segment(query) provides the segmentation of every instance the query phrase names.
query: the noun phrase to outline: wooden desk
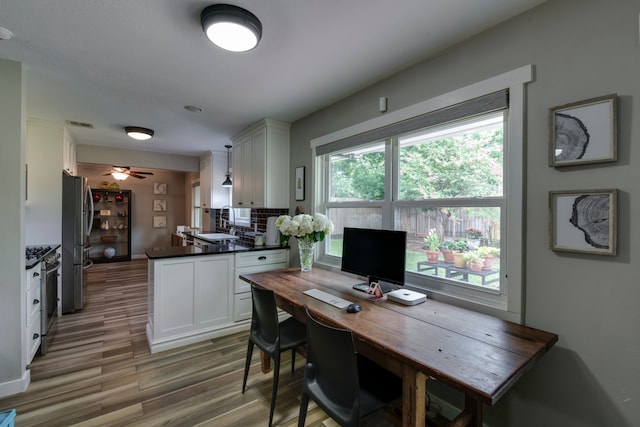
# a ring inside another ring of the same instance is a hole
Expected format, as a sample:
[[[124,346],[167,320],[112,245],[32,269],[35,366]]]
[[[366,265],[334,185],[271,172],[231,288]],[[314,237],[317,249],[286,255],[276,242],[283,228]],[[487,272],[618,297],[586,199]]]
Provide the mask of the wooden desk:
[[[374,360],[403,379],[403,426],[425,426],[426,378],[433,378],[462,391],[465,395],[465,409],[453,422],[452,426],[482,426],[482,404],[493,405],[509,390],[528,368],[557,341],[557,335],[431,300],[417,306],[403,306],[384,299],[376,302],[369,301],[364,293],[353,290],[351,286],[359,281],[338,273],[315,268],[311,272],[301,273],[298,268],[241,275],[241,280],[275,291],[277,305],[299,320],[305,321],[304,306],[308,307],[312,315],[324,323],[352,331],[358,352]],[[351,314],[302,293],[313,287],[360,304],[363,309],[359,313]]]

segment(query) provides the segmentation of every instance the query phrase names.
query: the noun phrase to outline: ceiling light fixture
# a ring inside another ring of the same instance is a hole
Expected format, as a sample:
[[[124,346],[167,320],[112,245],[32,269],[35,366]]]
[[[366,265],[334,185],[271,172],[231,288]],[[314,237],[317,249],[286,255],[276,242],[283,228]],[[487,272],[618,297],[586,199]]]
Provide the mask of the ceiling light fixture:
[[[250,50],[256,47],[262,36],[262,25],[259,19],[250,12],[242,8],[236,6],[225,4],[216,4],[206,7],[201,13],[201,22],[203,30],[211,42],[224,49],[235,52],[242,52]]]
[[[112,172],[111,174],[115,180],[123,181],[127,179],[128,177],[128,175],[124,173],[120,172]]]
[[[124,128],[127,135],[132,138],[138,140],[145,141],[143,140],[148,140],[152,138],[154,134],[153,130],[141,127],[128,126]]]
[[[227,148],[227,169],[226,178],[224,182],[222,184],[223,187],[232,187],[231,175],[230,170],[230,155],[231,155],[230,151],[231,145],[225,145],[225,148]]]

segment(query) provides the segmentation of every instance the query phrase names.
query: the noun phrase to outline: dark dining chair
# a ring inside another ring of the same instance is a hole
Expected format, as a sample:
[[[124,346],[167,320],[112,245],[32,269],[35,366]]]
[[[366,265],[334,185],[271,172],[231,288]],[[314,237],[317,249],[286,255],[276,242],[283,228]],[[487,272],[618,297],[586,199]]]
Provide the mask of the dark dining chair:
[[[242,393],[245,392],[246,384],[254,346],[256,346],[274,360],[272,393],[269,420],[269,426],[271,426],[275,407],[280,365],[280,353],[291,349],[291,367],[293,375],[295,367],[295,354],[296,348],[304,344],[306,340],[306,331],[304,325],[291,317],[279,323],[275,297],[273,291],[262,289],[251,285],[252,297],[252,316],[244,374]]]
[[[357,354],[355,350],[351,331],[325,325],[315,320],[305,307],[307,318],[307,356],[299,414],[298,427],[304,427],[309,400],[311,399],[342,427],[360,426],[362,418],[394,402],[402,396],[402,386],[401,379],[368,359]]]

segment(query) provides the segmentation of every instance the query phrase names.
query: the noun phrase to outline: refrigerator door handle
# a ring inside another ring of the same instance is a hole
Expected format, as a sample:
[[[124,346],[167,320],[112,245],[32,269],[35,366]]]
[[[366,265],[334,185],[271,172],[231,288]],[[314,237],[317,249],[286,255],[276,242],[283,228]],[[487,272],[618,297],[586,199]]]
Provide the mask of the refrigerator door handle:
[[[91,259],[87,259],[84,263],[82,267],[83,270],[86,270],[92,266],[93,266],[93,261]]]
[[[90,236],[93,225],[94,215],[94,204],[92,192],[90,187],[87,183],[86,189],[86,193],[87,191],[86,197],[88,197],[89,205],[90,208],[88,213],[89,217],[87,224],[86,236],[88,237]]]

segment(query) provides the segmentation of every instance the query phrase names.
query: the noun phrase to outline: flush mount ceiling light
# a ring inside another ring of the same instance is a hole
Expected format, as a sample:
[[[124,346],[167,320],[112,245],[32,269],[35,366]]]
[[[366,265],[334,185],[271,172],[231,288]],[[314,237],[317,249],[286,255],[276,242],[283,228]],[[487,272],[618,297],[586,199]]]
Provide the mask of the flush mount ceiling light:
[[[224,182],[222,184],[223,187],[232,187],[232,182],[230,176],[231,176],[230,171],[230,151],[231,145],[225,145],[225,148],[227,148],[227,169],[226,178]]]
[[[126,134],[130,137],[134,139],[143,141],[148,140],[152,138],[154,134],[153,130],[141,127],[127,126],[125,129]]]
[[[206,7],[201,14],[201,23],[204,31],[211,42],[224,49],[235,52],[242,52],[250,50],[256,47],[261,38],[262,32],[262,25],[259,19],[250,12],[242,8],[236,6],[225,4],[217,4]]]

